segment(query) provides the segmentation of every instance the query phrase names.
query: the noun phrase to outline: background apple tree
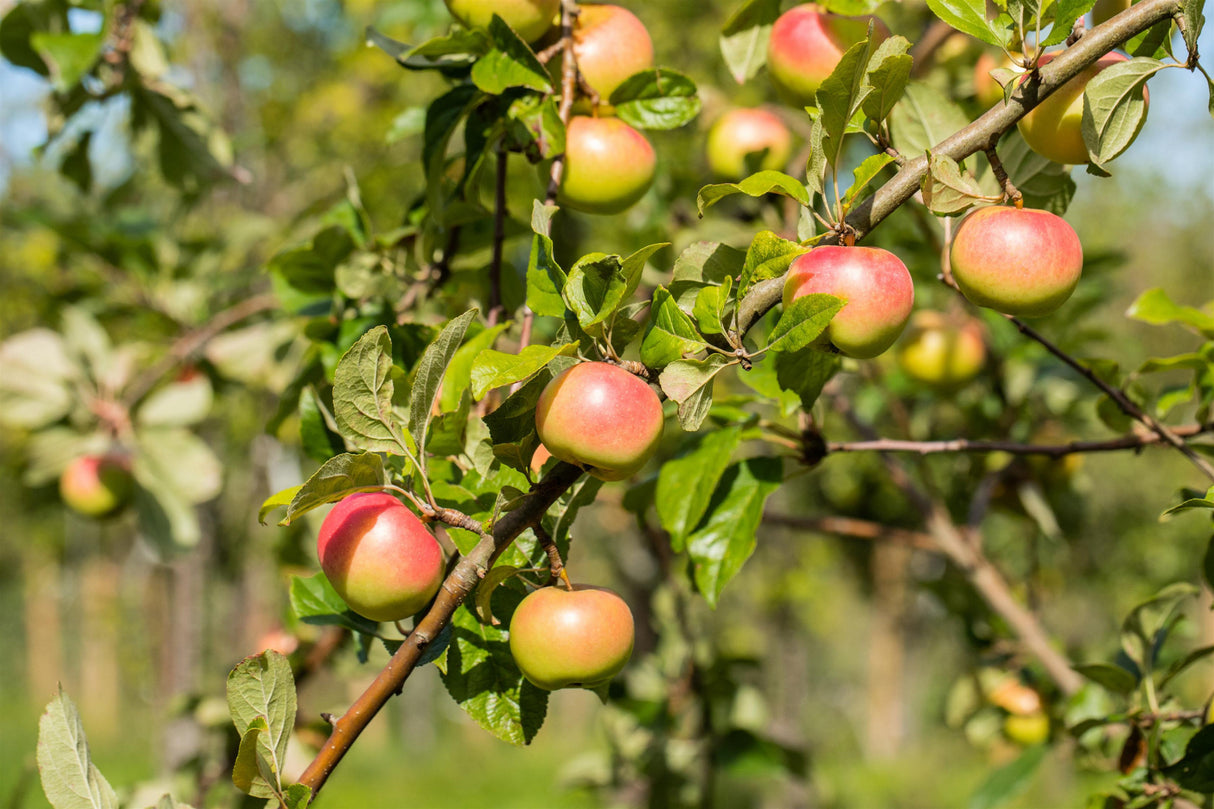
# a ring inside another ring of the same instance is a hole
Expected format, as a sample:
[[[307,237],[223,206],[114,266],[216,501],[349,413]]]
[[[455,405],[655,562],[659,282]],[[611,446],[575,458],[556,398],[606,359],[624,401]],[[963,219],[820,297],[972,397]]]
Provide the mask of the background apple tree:
[[[1199,54],[1209,41],[1199,0],[1021,2],[825,3],[850,20],[838,60],[812,89],[789,85],[771,34],[791,5],[772,1],[628,4],[653,39],[651,62],[635,28],[618,28],[604,74],[578,45],[599,8],[554,2],[555,27],[517,30],[481,3],[302,0],[195,3],[0,0],[0,280],[0,469],[3,492],[0,793],[10,806],[384,805],[605,806],[1203,806],[1214,793],[1214,730],[1209,730],[1214,430],[1214,164],[1214,85]],[[393,492],[437,533],[449,563],[436,597],[409,621],[375,623],[350,610],[317,567],[315,536],[325,505],[370,490]],[[1065,215],[1084,247],[1082,280],[1057,312],[1028,320],[969,304],[953,274],[950,248],[965,211],[992,203]],[[582,361],[606,362],[639,378],[664,402],[665,431],[652,460],[624,481],[605,481],[566,461],[537,459],[536,403],[551,378]],[[562,576],[615,589],[631,608],[637,633],[631,663],[604,688],[547,692],[524,679],[508,649],[510,617],[526,593]],[[842,355],[829,344],[845,303],[829,293],[783,298],[790,266],[817,248],[860,245],[896,255],[914,282],[914,314],[898,342],[874,359]],[[1038,155],[1016,123],[1115,48],[1127,56],[1086,82],[1076,167]],[[729,155],[705,154],[745,139],[708,132],[730,109],[758,107],[792,138]],[[89,458],[110,458],[108,491],[89,490]],[[595,164],[579,130],[606,137],[608,160]]]

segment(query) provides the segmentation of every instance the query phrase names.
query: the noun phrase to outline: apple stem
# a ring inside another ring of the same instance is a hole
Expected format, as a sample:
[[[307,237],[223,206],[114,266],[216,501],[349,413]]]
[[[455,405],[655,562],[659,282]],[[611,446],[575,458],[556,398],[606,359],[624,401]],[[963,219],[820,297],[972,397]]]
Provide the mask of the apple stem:
[[[549,584],[554,584],[559,580],[563,583],[567,590],[573,591],[573,586],[568,576],[560,553],[553,538],[539,522],[532,529],[549,559],[549,571],[550,575]]]
[[[992,169],[1004,192],[1005,197],[1011,200],[1017,209],[1023,209],[1023,196],[1012,182],[997,154],[996,146],[992,143],[984,150]]]

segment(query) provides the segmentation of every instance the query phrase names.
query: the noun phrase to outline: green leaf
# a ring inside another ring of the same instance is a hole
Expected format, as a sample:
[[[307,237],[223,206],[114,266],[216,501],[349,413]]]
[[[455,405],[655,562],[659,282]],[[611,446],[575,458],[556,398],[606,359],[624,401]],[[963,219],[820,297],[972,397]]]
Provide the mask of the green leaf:
[[[369,452],[345,453],[334,457],[320,467],[297,491],[288,505],[286,516],[279,524],[285,526],[303,514],[319,506],[342,499],[350,494],[362,491],[380,491],[387,481],[382,458],[377,454]]]
[[[1161,59],[1169,54],[1170,46],[1169,42],[1172,32],[1173,24],[1171,18],[1162,20],[1149,28],[1126,41],[1122,47],[1124,51],[1134,57],[1143,57]]]
[[[378,631],[378,624],[352,611],[334,589],[323,572],[319,572],[309,577],[291,576],[290,601],[293,612],[302,622],[312,625],[330,625],[343,627],[355,632],[373,635]]]
[[[1004,167],[1013,183],[1021,191],[1026,206],[1046,210],[1059,215],[1064,214],[1076,190],[1075,181],[1071,178],[1069,168],[1039,155],[1029,147],[1017,130],[1013,128],[1002,140],[997,149]],[[983,178],[987,195],[998,195],[1002,190],[991,171],[987,171]]]
[[[770,335],[767,349],[778,352],[797,352],[813,344],[825,330],[833,316],[843,308],[846,302],[837,297],[825,294],[810,294],[795,299],[784,311]]]
[[[30,45],[35,49],[50,68],[52,80],[56,89],[62,93],[66,93],[76,86],[97,62],[106,39],[106,32],[103,30],[95,33],[66,33],[36,32],[30,38]]]
[[[134,462],[134,472],[141,485],[172,493],[187,504],[198,504],[214,499],[221,491],[223,480],[223,467],[210,446],[192,431],[176,428],[145,428],[136,433],[136,452]]]
[[[1027,790],[1050,748],[1046,745],[1036,745],[1026,749],[1017,759],[991,773],[978,788],[971,797],[968,805],[969,809],[992,809],[1007,803]]]
[[[640,285],[644,268],[649,259],[661,249],[671,246],[669,242],[662,242],[645,246],[626,257],[622,263],[622,272],[626,280],[626,288],[623,296],[624,300],[630,299]]]
[[[1168,65],[1150,58],[1134,58],[1124,62],[1118,62],[1102,70],[1088,82],[1084,90],[1082,129],[1085,144],[1093,161],[1103,164],[1117,157],[1132,143],[1145,122],[1148,108],[1143,89],[1148,79]]]
[[[984,0],[928,0],[928,6],[933,13],[947,24],[956,29],[989,44],[1004,47],[1007,43],[1007,34],[991,25],[986,18],[986,6]]]
[[[1214,316],[1193,307],[1176,304],[1162,288],[1153,288],[1141,294],[1131,305],[1127,312],[1127,316],[1153,325],[1166,325],[1176,323],[1190,328],[1208,339],[1214,340]]]
[[[414,70],[467,68],[488,51],[490,44],[484,31],[477,29],[463,29],[454,31],[450,35],[431,39],[413,48],[388,36],[368,25],[365,34],[366,43],[382,50],[404,67]]]
[[[1207,491],[1205,498],[1191,498],[1171,507],[1162,513],[1161,519],[1167,518],[1182,511],[1194,509],[1214,509],[1214,486]]]
[[[737,295],[740,299],[745,296],[753,284],[766,280],[783,276],[788,270],[791,263],[799,256],[809,252],[809,248],[803,247],[797,243],[782,238],[770,231],[760,231],[753,239],[748,249],[737,289]]]
[[[521,570],[516,566],[497,564],[484,577],[476,587],[475,604],[477,616],[482,623],[498,627],[502,622],[492,614],[491,601],[494,592],[499,585],[519,574]]]
[[[391,341],[385,326],[377,326],[366,333],[343,355],[336,368],[333,388],[334,416],[342,436],[361,449],[412,456],[401,434],[398,417],[393,408],[394,385],[392,379]]]
[[[498,738],[516,745],[528,745],[542,725],[547,710],[548,692],[534,686],[522,677],[511,655],[505,630],[479,621],[465,603],[455,613],[452,619],[453,637],[445,655],[438,663],[443,683],[454,700],[482,727]],[[494,611],[506,621],[523,596],[507,588],[498,588],[493,595],[497,601]]]
[[[1091,664],[1077,665],[1073,667],[1075,671],[1084,677],[1112,692],[1123,695],[1127,695],[1133,692],[1137,687],[1139,680],[1135,674],[1120,666],[1112,664],[1097,663]]]
[[[693,316],[699,330],[702,334],[722,334],[726,327],[724,320],[725,310],[732,300],[731,292],[732,278],[727,276],[721,285],[713,285],[702,287],[696,296],[693,308]]]
[[[696,431],[707,416],[712,400],[713,383],[716,375],[724,368],[736,364],[738,360],[713,352],[702,360],[678,360],[670,363],[663,370],[659,378],[659,383],[664,393],[678,404],[678,415],[681,427],[686,431]]]
[[[1164,676],[1160,678],[1158,685],[1159,690],[1164,689],[1170,681],[1194,664],[1214,654],[1214,646],[1204,646],[1190,652],[1184,657],[1170,665]]]
[[[0,344],[0,423],[19,428],[38,430],[58,421],[68,414],[76,400],[73,384],[83,378],[83,370],[69,354],[60,335],[54,331],[39,328],[14,335]]]
[[[300,783],[296,783],[288,786],[285,791],[286,805],[286,809],[308,809],[312,798],[312,789],[306,785]]]
[[[424,471],[426,435],[438,401],[445,376],[453,358],[463,340],[470,323],[477,313],[477,309],[473,308],[447,323],[439,335],[425,350],[414,371],[414,380],[411,393],[409,428],[415,443]]]
[[[929,210],[938,215],[945,216],[961,213],[981,201],[995,201],[990,197],[985,196],[975,179],[961,168],[953,159],[945,155],[931,154],[929,158],[929,170],[922,180],[921,187],[924,204]]]
[[[266,718],[260,716],[255,718],[240,739],[238,750],[234,763],[232,777],[234,785],[243,792],[250,794],[258,793],[262,797],[270,797],[262,794],[269,791],[264,780],[261,776],[259,760],[259,744],[262,733],[268,731]]]
[[[768,43],[771,30],[780,13],[780,0],[744,0],[741,6],[734,10],[723,25],[719,39],[720,49],[726,65],[735,80],[741,84],[754,77],[766,63]]]
[[[443,413],[459,408],[461,396],[472,386],[472,370],[476,360],[482,351],[492,347],[499,335],[509,327],[508,321],[483,330],[465,341],[457,351],[449,365],[442,389],[440,404]]]
[[[480,90],[491,95],[500,95],[510,87],[522,87],[542,92],[551,92],[553,88],[549,74],[530,47],[495,13],[487,28],[494,47],[472,66],[471,79]]]
[[[640,350],[641,361],[650,368],[661,369],[688,354],[693,354],[703,350],[706,345],[693,320],[682,310],[664,287],[659,287],[654,293],[650,308],[649,319]]]
[[[265,722],[266,727],[256,739],[258,753],[272,766],[274,773],[281,774],[286,758],[286,749],[297,711],[295,687],[290,665],[285,656],[271,649],[260,654],[249,657],[236,666],[228,676],[227,685],[228,706],[238,733],[243,739],[257,721]],[[249,792],[259,797],[268,797],[282,788],[280,783],[266,784],[265,795],[259,788],[259,779],[264,785],[264,777],[255,778]]]
[[[848,189],[843,200],[845,208],[850,209],[854,203],[878,176],[884,168],[894,161],[893,156],[885,153],[868,156],[862,163],[853,170],[853,183]]]
[[[213,400],[213,393],[210,381],[204,374],[198,373],[186,381],[174,382],[157,389],[141,402],[135,413],[136,422],[141,426],[189,426],[202,421],[209,414]]]
[[[638,129],[669,130],[684,126],[696,117],[702,107],[694,81],[680,72],[667,68],[656,68],[642,71],[629,77],[612,92],[609,101],[620,119]]]
[[[551,237],[551,218],[558,207],[544,205],[536,199],[533,206],[532,227],[534,234],[527,272],[527,305],[538,315],[564,317],[565,305],[562,294],[566,281],[566,275],[554,258],[554,247]]]
[[[876,45],[871,38],[873,23],[869,25],[870,37],[849,47],[840,59],[833,71],[822,83],[816,92],[816,100],[821,113],[826,161],[835,171],[839,170],[844,148],[844,135],[848,130],[853,118],[873,89],[865,80],[869,62],[876,49]]]
[[[912,81],[906,86],[903,98],[895,105],[890,115],[891,133],[895,147],[904,155],[917,155],[931,150],[946,138],[969,124],[969,116],[942,91],[933,86],[920,81]]]
[[[260,524],[266,525],[266,518],[270,512],[278,508],[286,508],[304,486],[302,484],[297,486],[289,487],[276,493],[267,498],[262,504],[258,513],[258,520]]]
[[[589,334],[596,337],[602,337],[602,325],[623,303],[628,284],[623,272],[620,256],[592,252],[578,260],[570,270],[563,291],[563,297],[566,305],[576,315],[579,325]]]
[[[699,192],[697,199],[699,215],[703,216],[705,211],[721,199],[739,193],[754,197],[759,197],[769,193],[775,193],[794,199],[804,205],[809,205],[810,197],[804,185],[793,177],[778,171],[766,170],[755,173],[738,183],[721,183],[704,186]]]
[[[716,487],[741,439],[741,427],[733,426],[695,436],[678,456],[662,464],[657,483],[655,502],[660,524],[670,534],[672,548],[677,554],[685,549],[687,536],[699,523],[708,507]]]
[[[567,343],[548,346],[538,345],[528,345],[517,355],[490,349],[483,350],[476,358],[472,367],[472,392],[475,400],[481,401],[489,390],[528,379],[543,368],[558,355],[573,356],[576,351],[576,344]]]
[[[1159,648],[1171,628],[1180,616],[1178,611],[1185,601],[1192,599],[1200,590],[1189,582],[1176,582],[1165,587],[1149,600],[1135,607],[1123,623],[1121,631],[1121,645],[1128,657],[1137,664],[1145,676],[1149,676],[1154,667]]]
[[[300,432],[301,444],[307,456],[321,462],[345,450],[345,446],[340,437],[330,428],[328,415],[321,405],[313,388],[309,386],[300,392],[298,409],[300,420]]]
[[[1174,764],[1163,769],[1163,773],[1183,788],[1207,794],[1214,791],[1214,725],[1206,725],[1189,740],[1183,758]]]
[[[1093,0],[1059,0],[1048,5],[1049,13],[1043,16],[1050,19],[1052,27],[1048,35],[1041,40],[1039,47],[1043,48],[1062,43],[1067,39],[1073,29],[1074,23],[1091,9],[1093,5]]]
[[[119,801],[112,787],[92,762],[86,735],[77,708],[60,686],[58,694],[47,706],[39,721],[39,731],[37,745],[37,763],[44,792],[53,809],[118,809]]]
[[[871,58],[864,80],[872,89],[863,99],[861,108],[866,116],[875,122],[880,122],[887,118],[904,93],[913,65],[913,59],[907,52],[910,46],[909,41],[899,35],[883,40]]]
[[[1181,7],[1181,16],[1185,24],[1181,30],[1188,53],[1193,54],[1197,53],[1198,40],[1204,26],[1205,18],[1202,12],[1205,4],[1205,0],[1182,0]]]
[[[806,348],[796,352],[776,352],[775,361],[777,381],[781,389],[795,393],[800,397],[803,410],[810,410],[827,381],[837,372],[840,366],[839,357],[811,348]]]
[[[756,457],[730,465],[720,479],[701,524],[687,537],[687,549],[691,560],[695,585],[711,607],[715,608],[724,587],[739,571],[755,549],[757,531],[761,521],[764,502],[783,482],[783,464],[779,458]]]

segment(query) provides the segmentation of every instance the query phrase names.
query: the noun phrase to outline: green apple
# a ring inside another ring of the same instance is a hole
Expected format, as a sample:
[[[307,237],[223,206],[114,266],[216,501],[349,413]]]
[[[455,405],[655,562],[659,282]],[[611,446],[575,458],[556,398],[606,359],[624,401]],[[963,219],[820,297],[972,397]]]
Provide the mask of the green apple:
[[[935,389],[947,391],[961,387],[980,372],[986,361],[986,350],[981,323],[973,318],[950,318],[936,312],[920,311],[913,315],[905,337],[900,341],[896,352],[899,365],[909,376]]]
[[[647,383],[620,367],[602,362],[583,362],[565,370],[552,379],[539,396],[536,411],[536,428],[540,440],[553,457],[588,468],[590,474],[607,481],[626,479],[641,469],[657,449],[662,435],[664,416],[660,400]]]
[[[83,455],[72,460],[62,472],[59,483],[60,494],[64,503],[81,515],[96,518],[108,517],[118,513],[129,503],[135,493],[135,483],[129,457],[118,452],[100,455]]]
[[[1015,743],[1026,747],[1044,743],[1049,740],[1050,728],[1050,719],[1043,711],[1031,714],[1023,715],[1009,715],[1004,719],[1003,730],[1006,736]]]
[[[1082,246],[1076,233],[1064,219],[1047,211],[1007,206],[989,206],[971,212],[960,224],[952,242],[950,253],[952,275],[965,297],[973,303],[1015,316],[1037,317],[1047,315],[1059,308],[1071,295],[1079,280],[1083,264]]]
[[[833,295],[844,300],[845,305],[830,322],[824,336],[841,353],[854,358],[873,358],[884,352],[900,335],[912,311],[914,298],[913,282],[906,267],[894,254],[881,248],[825,246],[816,248],[794,260],[786,277],[783,297],[784,307],[789,306],[796,298],[815,293]]]
[[[318,535],[317,550],[322,569],[335,590],[355,612],[374,621],[398,621],[415,614],[434,597],[445,576],[442,550],[436,539],[416,516],[396,498],[386,493],[360,493],[348,496],[336,504],[325,517]]]
[[[654,178],[656,167],[656,157],[653,147],[642,133],[617,118],[605,117],[574,116],[567,127],[565,161],[558,199],[560,204],[579,211],[597,214],[613,214],[622,212],[633,205],[646,193]]]
[[[635,633],[633,617],[625,601],[610,589],[577,584],[570,590],[563,587],[545,587],[534,591],[524,598],[510,618],[509,643],[512,656],[523,675],[537,687],[548,690],[583,687],[592,689],[604,685],[624,668],[632,653]]]
[[[872,23],[874,41],[881,41],[891,36],[888,27],[880,20],[872,16],[848,17],[830,13],[812,2],[791,8],[774,22],[769,38],[767,65],[771,79],[781,97],[790,104],[800,107],[813,104],[818,87],[834,70],[846,50],[867,37],[868,27]]]
[[[1109,53],[1063,85],[1018,121],[1018,128],[1025,141],[1035,152],[1057,163],[1078,165],[1089,163],[1089,158],[1082,131],[1084,102],[1083,95],[1088,82],[1105,69],[1120,62],[1126,61],[1127,57],[1117,53]],[[1052,60],[1054,54],[1044,54],[1038,63],[1043,65]],[[1149,95],[1144,86],[1142,95],[1149,101]]]
[[[452,16],[466,26],[476,28],[487,28],[494,14],[499,16],[525,41],[532,42],[540,38],[551,28],[560,8],[560,0],[444,0]]]
[[[784,122],[775,114],[763,108],[736,108],[725,113],[714,123],[709,132],[706,146],[709,165],[714,173],[724,178],[735,180],[745,178],[747,171],[746,156],[766,151],[758,168],[766,170],[779,170],[785,167],[792,151],[792,136]]]

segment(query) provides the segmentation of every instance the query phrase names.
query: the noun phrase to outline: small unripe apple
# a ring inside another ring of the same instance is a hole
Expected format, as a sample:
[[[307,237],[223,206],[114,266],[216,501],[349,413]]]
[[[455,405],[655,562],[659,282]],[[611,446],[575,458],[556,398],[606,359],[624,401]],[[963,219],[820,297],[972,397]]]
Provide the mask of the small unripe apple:
[[[914,298],[912,279],[905,265],[893,254],[881,248],[825,246],[816,248],[794,260],[786,277],[783,296],[785,308],[796,298],[816,293],[833,295],[847,302],[829,323],[824,335],[841,353],[854,358],[872,358],[884,352],[900,335],[912,311]]]
[[[906,335],[898,344],[897,355],[898,363],[909,376],[933,388],[946,391],[956,389],[971,380],[981,371],[986,359],[986,350],[981,323],[971,318],[958,321],[950,319],[936,312],[920,311],[913,315]]]
[[[664,417],[660,400],[645,382],[620,367],[602,362],[583,362],[565,370],[552,379],[540,395],[535,412],[538,437],[553,457],[588,468],[591,475],[608,481],[625,479],[641,469],[657,449],[662,434]]]
[[[537,687],[548,690],[576,687],[595,688],[605,684],[623,669],[631,655],[634,643],[634,621],[629,607],[619,595],[609,589],[577,584],[572,591],[556,586],[541,588],[531,593],[520,602],[510,621],[509,642],[512,655],[521,673]]]
[[[444,0],[452,16],[466,26],[476,28],[487,28],[494,14],[498,14],[524,41],[531,42],[543,36],[552,26],[560,7],[560,0]]]
[[[1076,233],[1064,219],[1047,211],[1005,206],[990,206],[973,211],[963,220],[954,237],[950,253],[952,274],[965,297],[973,303],[1010,315],[1036,317],[1047,315],[1059,308],[1071,295],[1080,278],[1083,262],[1082,247]]]
[[[386,493],[361,493],[351,495],[338,502],[326,516],[319,530],[317,548],[321,567],[335,590],[354,612],[375,621],[398,621],[415,614],[433,598],[443,580],[444,564],[441,547],[422,522],[396,498]]]
[[[96,518],[112,516],[122,510],[130,501],[134,494],[135,486],[130,460],[126,455],[115,453],[100,455],[86,455],[78,457],[71,461],[61,474],[59,485],[60,495],[65,504],[81,515]]]
[[[1131,0],[1097,0],[1092,9],[1092,14],[1093,26],[1102,24],[1123,11],[1127,10],[1131,4]]]
[[[767,150],[758,168],[765,170],[778,170],[784,168],[790,156],[792,147],[792,136],[784,122],[774,113],[762,108],[737,108],[725,113],[711,127],[707,140],[707,153],[709,166],[716,175],[731,179],[741,179],[747,174],[746,155]]]
[[[575,210],[598,214],[615,214],[629,208],[645,194],[653,180],[656,167],[656,156],[652,145],[639,131],[617,118],[597,118],[585,116],[574,116],[567,127],[565,161],[558,202]]]
[[[767,67],[773,83],[782,99],[795,106],[811,105],[819,86],[833,71],[848,48],[866,38],[869,24],[873,23],[873,39],[878,42],[891,36],[888,27],[880,20],[871,16],[847,17],[827,12],[816,4],[808,3],[793,8],[781,15],[774,24],[769,37]]]
[[[1043,711],[1034,714],[1022,715],[1009,715],[1004,720],[1003,729],[1006,736],[1015,743],[1026,747],[1044,743],[1048,740],[1050,731],[1050,719]]]
[[[1104,69],[1128,59],[1119,53],[1108,53],[1062,86],[1019,120],[1018,128],[1026,143],[1037,153],[1057,163],[1077,165],[1088,163],[1089,159],[1082,132],[1082,124],[1084,104],[1083,93],[1088,82]],[[1038,63],[1043,65],[1052,60],[1054,54],[1044,54]],[[1150,99],[1147,90],[1143,88],[1144,99]]]
[[[614,90],[630,76],[653,67],[654,53],[652,40],[645,26],[637,16],[625,8],[615,5],[582,4],[573,33],[573,49],[578,68],[586,84],[596,92],[604,105]],[[553,68],[559,71],[559,59]]]

